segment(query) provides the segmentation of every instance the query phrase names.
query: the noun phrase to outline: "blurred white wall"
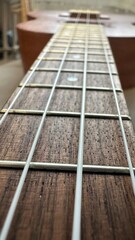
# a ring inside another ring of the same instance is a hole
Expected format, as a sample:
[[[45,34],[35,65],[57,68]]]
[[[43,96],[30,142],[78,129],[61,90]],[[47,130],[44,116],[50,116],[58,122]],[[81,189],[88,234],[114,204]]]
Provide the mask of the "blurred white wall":
[[[63,10],[67,10],[73,8],[90,8],[102,10],[102,12],[108,12],[106,11],[113,12],[131,12],[135,12],[135,0],[75,0],[77,1],[69,0],[31,0],[31,2],[32,8],[37,9],[54,9],[59,10],[57,9]]]

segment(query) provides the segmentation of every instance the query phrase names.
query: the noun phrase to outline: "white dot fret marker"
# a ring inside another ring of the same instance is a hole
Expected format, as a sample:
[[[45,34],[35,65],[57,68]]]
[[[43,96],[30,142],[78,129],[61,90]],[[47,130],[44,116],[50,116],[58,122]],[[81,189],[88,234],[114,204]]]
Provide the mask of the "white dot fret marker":
[[[81,55],[77,54],[72,57],[75,59],[79,59],[81,57],[79,56]]]
[[[70,32],[66,32],[62,35],[65,36],[70,36]]]
[[[80,40],[75,41],[81,43],[84,41]]]
[[[78,78],[73,76],[71,76],[67,78],[67,80],[73,82],[78,80]]]

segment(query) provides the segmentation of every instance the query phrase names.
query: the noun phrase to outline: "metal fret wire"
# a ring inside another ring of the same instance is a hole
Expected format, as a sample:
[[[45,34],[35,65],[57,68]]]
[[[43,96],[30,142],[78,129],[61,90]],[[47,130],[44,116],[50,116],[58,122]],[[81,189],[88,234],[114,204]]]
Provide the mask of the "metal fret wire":
[[[104,43],[102,43],[103,47],[106,60],[107,65],[109,72],[110,79],[113,90],[116,106],[119,118],[120,127],[121,131],[124,144],[124,146],[126,154],[128,164],[130,172],[132,186],[134,195],[135,195],[135,178],[132,162],[129,150],[126,136],[124,127],[122,119],[119,105],[116,91],[114,83],[113,75],[112,74],[112,70],[109,63],[108,55],[106,49],[104,45]],[[97,24],[98,22],[100,32],[102,32],[101,25],[100,26],[99,22],[97,18]],[[102,34],[100,35],[102,36]],[[102,37],[101,38],[102,41]]]
[[[77,38],[77,41],[79,36],[79,40],[82,40],[83,42],[84,38],[85,37],[81,37],[79,33],[78,37],[77,34],[76,37],[73,39],[76,40]],[[94,36],[92,38],[91,36],[91,41],[97,40],[95,41],[97,42],[98,41],[99,43],[98,39],[99,41],[98,37]],[[58,39],[61,40],[61,39],[64,40],[69,39],[65,36],[63,36]],[[106,40],[106,38],[103,39]]]
[[[67,57],[66,61],[73,62],[84,62],[84,60],[82,59],[68,58]],[[49,58],[44,58],[41,60],[46,61],[61,61],[61,58],[53,58],[47,57]],[[107,63],[105,61],[97,60],[89,60],[86,62],[95,63]],[[110,64],[114,64],[113,60],[112,62],[110,61],[109,61]]]
[[[93,44],[98,46],[102,45],[100,42],[96,41],[88,41],[88,43]],[[67,41],[68,40],[63,41],[65,40],[58,40],[54,42],[57,43],[57,42],[60,43],[66,43]],[[108,46],[108,42],[104,42],[106,43],[104,44]],[[73,42],[71,43],[76,43],[77,41]],[[81,43],[85,41],[81,40],[82,42]],[[80,40],[79,39],[79,41],[80,41]]]
[[[85,113],[85,117],[87,118],[104,119],[108,119],[119,120],[118,115],[114,114],[95,113]],[[36,110],[30,109],[32,110],[28,109],[30,110],[22,109],[11,109],[9,112],[9,114],[13,114],[30,115],[43,115],[44,111],[42,110]],[[80,117],[81,113],[79,112],[69,112],[63,111],[65,112],[61,111],[47,111],[47,116],[55,116],[59,117],[57,116],[66,117]],[[125,120],[129,120],[130,122],[131,118],[127,115],[121,115],[122,119]],[[1,113],[7,112],[5,111],[8,109],[2,109],[0,112]]]
[[[40,71],[38,72],[42,71],[41,72],[45,71],[50,72],[55,72],[56,71],[57,73],[58,69],[56,68],[42,68],[44,67],[35,69],[35,71]],[[96,74],[110,75],[109,74],[109,72],[104,71],[100,70],[96,71],[97,70],[88,70],[87,73]],[[62,69],[62,72],[69,72],[72,73],[70,72],[75,73],[83,73],[83,70],[77,69]],[[111,74],[116,75],[117,75],[117,72],[114,72]],[[31,70],[34,68],[29,69]]]
[[[31,83],[33,84],[28,84],[24,87],[27,88],[51,88],[52,86],[52,84],[48,84],[36,83]],[[106,87],[101,87],[91,86],[93,87],[88,86],[85,88],[89,91],[107,91],[112,92],[113,90],[112,88]],[[57,85],[56,88],[59,89],[66,89],[77,90],[81,90],[82,88],[82,86],[72,85],[66,85],[60,84],[62,85]],[[119,92],[123,92],[121,88],[116,88],[116,91]],[[18,87],[20,87],[23,85],[21,84],[20,83]]]
[[[44,58],[49,51],[50,48],[55,40],[56,39],[52,39],[47,45],[44,51],[41,53],[40,58],[35,65],[29,75],[26,79],[24,83],[23,84],[23,85],[13,100],[9,106],[7,110],[1,118],[0,121],[0,127],[6,118],[10,110],[13,106],[16,101],[22,92],[26,85],[30,80],[37,67],[38,67],[43,58]],[[59,35],[63,30],[63,24],[61,28],[60,28],[58,33],[56,34]]]
[[[77,48],[80,49],[78,48],[85,49],[85,46],[82,46],[78,44],[79,45],[75,44],[77,45],[70,47],[70,49],[75,48]],[[97,47],[89,46],[88,49],[102,50],[103,50],[102,47]],[[60,48],[64,48],[67,46],[65,45],[53,45],[53,47],[57,48],[55,49]],[[111,51],[110,47],[109,49],[108,47],[107,50]]]
[[[120,174],[130,174],[129,169],[128,167],[119,166],[103,165],[88,165],[84,164],[83,167],[83,172],[95,173]],[[76,171],[77,167],[77,164],[68,164],[60,163],[42,162],[31,162],[30,165],[29,169],[44,170],[62,171],[66,172],[67,171]],[[25,166],[25,162],[24,161],[6,160],[0,160],[0,167],[14,169],[18,168],[19,169],[23,168]],[[135,168],[132,169],[135,171]]]
[[[30,163],[34,154],[35,150],[42,128],[45,121],[46,115],[55,89],[60,74],[69,49],[77,27],[77,23],[78,23],[76,20],[76,25],[74,26],[74,30],[72,33],[71,38],[69,38],[69,42],[66,49],[61,62],[57,75],[55,79],[54,84],[52,89],[47,103],[38,128],[29,153],[28,157],[26,161],[25,166],[21,175],[17,188],[15,193],[11,204],[3,227],[1,231],[0,240],[6,240],[11,224],[14,216],[15,212],[24,184],[27,174],[29,169]]]
[[[95,55],[104,56],[104,53],[98,52],[88,52],[88,54]],[[50,53],[61,53],[61,54],[65,52],[62,50],[51,50],[47,52]],[[70,51],[69,54],[84,54],[84,52],[82,51]],[[112,53],[108,53],[109,56],[112,56]],[[43,52],[44,52],[44,51],[43,50]]]
[[[99,40],[95,41],[94,41],[90,39],[89,38],[88,43],[93,43],[98,45],[102,45],[100,41]],[[56,40],[55,43],[64,43],[68,41],[65,39],[62,40],[61,36],[59,39],[54,39]],[[80,38],[77,40],[81,43],[85,41],[80,39],[82,38]],[[76,43],[75,37],[72,43]],[[105,41],[105,44],[108,45],[108,41]],[[54,36],[54,38],[55,38],[55,37]],[[105,38],[105,40],[106,40],[106,39]]]
[[[83,168],[83,160],[84,142],[84,137],[85,119],[85,114],[86,96],[86,89],[87,71],[87,67],[88,49],[88,34],[86,31],[85,42],[85,47],[84,66],[83,84],[82,97],[81,115],[80,126],[80,130],[79,141],[78,152],[77,169],[76,184],[75,195],[74,206],[73,223],[72,236],[72,240],[80,240],[81,238],[81,214],[82,196],[82,186]],[[89,27],[88,22],[88,17],[89,15],[87,13],[87,22],[86,26]]]

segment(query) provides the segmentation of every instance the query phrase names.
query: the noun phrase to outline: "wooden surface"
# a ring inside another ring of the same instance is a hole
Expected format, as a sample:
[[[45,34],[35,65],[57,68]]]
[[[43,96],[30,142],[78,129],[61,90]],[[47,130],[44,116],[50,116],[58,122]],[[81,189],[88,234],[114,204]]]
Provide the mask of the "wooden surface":
[[[135,39],[134,37],[130,37],[118,38],[112,37],[114,38],[109,38],[109,39],[116,63],[118,70],[121,82],[123,89],[125,89],[135,87],[135,67],[134,69],[135,63]]]
[[[30,171],[18,206],[10,234],[8,239],[42,239],[48,240],[49,239],[56,239],[65,240],[71,239],[72,220],[75,182],[75,174],[57,173],[52,172]],[[133,240],[135,236],[134,228],[135,214],[134,196],[131,193],[131,186],[129,176],[120,177],[122,176],[94,175],[84,174],[83,183],[83,195],[82,218],[82,239],[112,239]],[[1,212],[1,220],[5,217],[5,213],[9,205],[20,175],[20,171],[0,170],[1,176],[0,186],[2,198],[2,203],[5,208],[5,211]],[[4,192],[3,186],[7,188]]]
[[[39,239],[44,240],[71,240],[76,174],[63,172],[49,171],[29,170],[10,231],[8,236],[8,240],[27,240],[31,239],[35,240]],[[134,226],[135,218],[135,203],[129,175],[120,175],[85,173],[83,177],[82,216],[82,231],[81,240],[97,239],[104,240],[127,240],[131,240],[135,238],[135,230]],[[68,117],[48,116],[41,133],[32,162],[77,163],[80,122],[79,118]],[[85,123],[84,146],[84,164],[90,164],[118,166],[127,166],[127,162],[123,145],[122,137],[118,120],[96,119],[86,118]],[[26,161],[34,137],[41,118],[41,116],[22,115],[12,114],[7,117],[0,130],[1,145],[0,146],[0,159],[7,160]],[[9,170],[2,168],[0,172],[0,227],[2,226],[15,191],[21,174],[21,170],[9,169]],[[86,100],[86,112],[117,114],[114,100],[113,93],[100,91],[87,91]],[[81,111],[81,90],[73,90],[57,89],[52,100],[49,110],[58,111]],[[50,93],[50,89],[30,88],[25,88],[14,107],[21,109],[33,109],[42,110],[45,106]],[[56,76],[56,72],[52,72],[51,68],[59,68],[60,61],[42,61],[39,68],[50,68],[50,72],[40,71],[36,71],[31,79],[30,83],[53,84]],[[58,84],[63,85],[82,86],[83,73],[70,73],[61,72]],[[100,74],[87,74],[87,86],[111,87],[110,79],[108,74]],[[131,121],[125,120],[123,121],[133,163],[135,166],[135,140]],[[77,62],[74,58],[75,54],[68,53],[67,58],[72,57],[73,62],[65,61],[63,69],[83,69],[83,63]],[[123,92],[118,92],[118,99],[121,111],[121,114],[128,114]],[[92,63],[88,65],[88,70],[102,70],[107,71],[107,64]],[[114,78],[115,87],[121,87],[117,73],[115,73]],[[97,58],[92,48],[89,58],[94,60],[93,56]],[[18,88],[4,108],[6,108],[20,88]],[[68,81],[69,77],[77,77],[78,80],[74,82]],[[52,57],[55,53],[48,53],[46,57]],[[112,70],[116,72],[115,65],[111,64]],[[30,75],[30,70],[22,82]],[[99,60],[105,60],[104,54]],[[61,54],[54,55],[60,58]],[[113,61],[113,56],[110,56],[110,60]],[[65,35],[66,30],[61,33]],[[57,49],[53,45],[52,49]],[[35,66],[36,62],[32,65]]]

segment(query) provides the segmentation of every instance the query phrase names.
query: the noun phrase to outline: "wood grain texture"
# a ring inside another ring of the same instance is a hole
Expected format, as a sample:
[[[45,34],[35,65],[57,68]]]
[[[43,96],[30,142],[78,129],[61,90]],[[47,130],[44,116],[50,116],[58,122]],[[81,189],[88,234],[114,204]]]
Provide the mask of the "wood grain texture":
[[[76,173],[58,172],[49,171],[29,170],[20,198],[8,237],[8,240],[38,240],[71,240],[74,203],[74,193],[75,189]],[[84,173],[83,178],[81,240],[131,240],[135,238],[135,230],[134,226],[135,218],[135,203],[129,175],[88,174]],[[79,141],[80,121],[80,117],[69,117],[47,116],[33,157],[32,161],[37,162],[64,163],[73,164],[77,164],[78,146]],[[84,164],[115,166],[123,166],[127,167],[127,163],[119,121],[106,119],[85,118],[84,145]],[[0,157],[3,161],[7,160],[26,161],[35,135],[41,119],[41,116],[22,115],[12,114],[7,117],[0,130]],[[82,86],[83,82],[83,73],[62,72],[59,77],[57,85],[72,85],[73,89],[56,89],[49,107],[49,111],[62,111],[81,112],[81,101],[82,91],[74,88],[74,86]],[[3,224],[19,180],[22,170],[0,168],[0,229]],[[114,99],[113,92],[95,91],[86,91],[86,112],[91,113],[117,114],[117,111]],[[47,88],[25,88],[22,94],[14,105],[14,109],[43,110],[47,103],[51,90]],[[53,84],[58,72],[51,72],[51,68],[59,68],[61,61],[41,61],[40,68],[50,68],[50,71],[35,72],[31,78],[30,83],[36,83]],[[109,74],[88,74],[87,75],[87,87],[107,87],[112,88],[111,84]],[[135,139],[132,124],[128,119],[123,121],[133,165],[135,166]],[[75,56],[78,54],[75,48],[76,53],[72,54],[68,54],[73,61],[65,61],[63,67],[68,69],[83,70],[84,63],[75,61]],[[128,111],[123,93],[117,93],[121,114],[128,115]],[[103,63],[88,63],[88,70],[97,70],[107,71],[107,64]],[[113,79],[115,87],[121,88],[115,64],[110,64],[113,73],[114,71]],[[97,60],[105,60],[105,56],[93,54],[88,57]],[[20,88],[18,87],[5,106],[6,109],[10,104]],[[22,81],[22,84],[26,80],[30,73],[30,70]],[[59,57],[64,55],[56,55],[54,53],[50,56]],[[73,82],[69,80],[72,77],[77,79]],[[68,31],[72,29],[73,25],[69,25]],[[113,55],[108,59],[113,60]],[[47,53],[48,56],[53,53]],[[82,24],[80,30],[82,32]],[[83,53],[80,57],[84,57]],[[36,62],[32,65],[35,66]]]
[[[78,86],[82,86],[83,73],[66,73],[62,72],[60,75],[58,82],[58,85],[67,85]],[[99,74],[87,74],[87,86],[92,87],[96,86],[97,87],[112,87],[111,84],[110,80],[109,75]],[[56,76],[56,72],[52,72],[50,71],[48,72],[35,72],[32,77],[30,81],[30,83],[38,83],[49,84],[53,84]],[[115,86],[118,88],[120,88],[121,87],[118,76],[116,75],[113,76]],[[68,81],[67,82],[68,77],[72,77],[70,76],[76,77],[78,80],[74,82]],[[26,78],[24,78],[22,82],[22,83],[24,82]],[[28,71],[27,76],[29,76],[30,72],[29,73]]]
[[[27,178],[16,212],[16,213],[8,239],[11,240],[16,239],[27,240],[32,239],[36,240],[37,239],[45,240],[52,239],[61,240],[65,239],[67,240],[71,239],[72,221],[74,197],[75,179],[75,174],[58,173],[50,172],[30,171]],[[134,197],[133,197],[131,188],[130,179],[128,176],[117,176],[88,174],[84,174],[83,181],[82,217],[82,235],[81,239],[87,240],[90,239],[115,239],[130,240],[134,239],[135,235],[134,229],[135,213]],[[20,175],[20,171],[0,170],[1,178],[0,186],[2,198],[1,202],[4,207],[4,211],[0,211],[1,215],[0,222],[2,224],[7,208],[10,204],[12,195],[15,190]],[[6,185],[6,191],[1,187]]]
[[[82,90],[56,89],[54,97],[53,95],[52,101],[49,108],[49,111],[54,111],[75,112],[80,112],[81,110],[81,96]],[[113,114],[117,114],[117,111],[114,98],[113,97],[113,93],[111,92],[107,92],[99,91],[101,92],[93,91],[87,91],[86,98],[86,112],[89,113],[96,113]],[[19,97],[18,101],[14,104],[14,108],[18,109],[37,110],[44,110],[45,107],[51,91],[50,89],[30,88],[26,88],[23,93],[23,95]],[[121,112],[122,115],[127,114],[128,116],[128,111],[125,104],[125,100],[123,94],[124,93],[117,93]],[[4,107],[8,107],[9,103],[12,102],[13,99],[15,95],[13,95],[10,100],[8,104]],[[15,92],[16,95],[19,89],[19,87]]]
[[[57,117],[48,117],[42,131],[42,133],[37,146],[33,161],[45,162],[70,163],[76,163],[77,161],[78,146],[79,136],[79,118]],[[85,125],[84,162],[86,164],[91,164],[123,166],[127,166],[127,163],[124,150],[122,138],[118,121],[114,120],[109,120],[85,119]],[[31,146],[40,118],[36,116],[21,116],[16,115],[12,116],[9,116],[2,129],[0,133],[1,137],[0,154],[0,159],[10,160],[18,160],[25,161]],[[134,136],[132,134],[133,130],[130,121],[124,121],[124,125],[126,133],[128,139],[129,147],[132,157],[133,162],[135,163],[135,159],[134,156],[135,150],[134,146],[135,140]],[[14,131],[15,128],[18,131]]]

